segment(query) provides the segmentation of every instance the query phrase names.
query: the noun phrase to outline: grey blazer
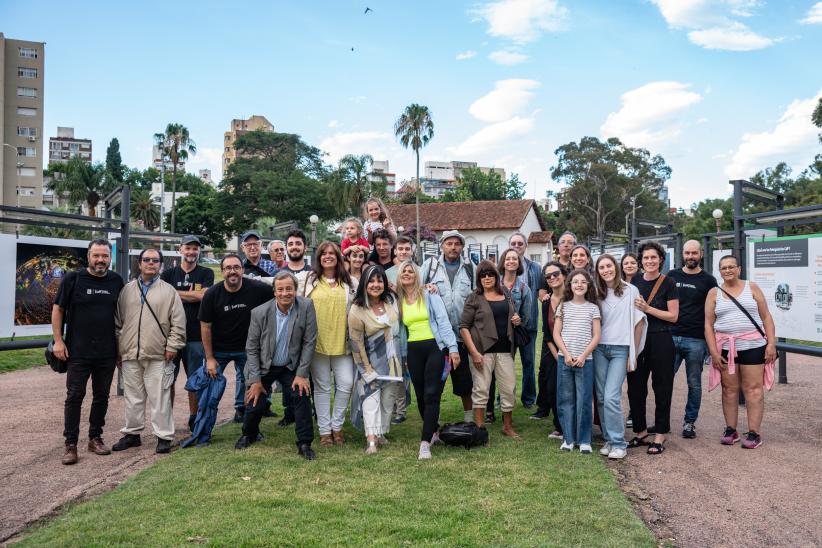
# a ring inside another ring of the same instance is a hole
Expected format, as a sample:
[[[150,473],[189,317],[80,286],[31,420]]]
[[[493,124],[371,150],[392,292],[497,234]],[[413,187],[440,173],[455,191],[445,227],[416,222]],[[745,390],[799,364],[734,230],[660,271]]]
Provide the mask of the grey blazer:
[[[246,386],[259,381],[271,368],[273,356],[276,346],[276,300],[272,300],[264,304],[256,307],[252,311],[246,346],[247,361],[245,366]],[[314,355],[317,337],[316,315],[312,301],[307,298],[296,296],[288,323],[289,340],[288,345],[288,369],[295,371],[296,376],[307,378],[309,374],[309,367]]]

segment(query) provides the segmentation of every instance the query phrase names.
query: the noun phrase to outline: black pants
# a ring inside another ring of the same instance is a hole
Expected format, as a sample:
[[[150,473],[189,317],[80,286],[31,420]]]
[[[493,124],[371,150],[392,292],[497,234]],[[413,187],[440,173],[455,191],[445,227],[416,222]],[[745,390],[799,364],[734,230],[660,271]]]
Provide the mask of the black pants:
[[[78,444],[82,402],[86,393],[86,387],[90,376],[92,381],[92,392],[93,396],[89,419],[89,440],[102,435],[108,404],[109,394],[115,368],[114,358],[90,360],[70,358],[68,361],[66,379],[67,394],[64,410],[64,435],[66,444]]]
[[[409,371],[416,396],[419,411],[423,421],[421,441],[430,442],[434,433],[438,428],[441,397],[444,386],[442,379],[444,364],[445,353],[438,348],[435,339],[430,340],[409,342],[407,362]],[[458,370],[469,365],[462,362]]]
[[[460,397],[465,396],[471,396],[473,387],[473,380],[469,364],[469,356],[467,348],[464,343],[458,341],[458,352],[460,356],[460,366],[456,369],[452,369],[450,374],[452,385],[452,390],[453,394]]]
[[[551,411],[554,429],[559,432],[563,432],[559,422],[557,408],[557,362],[546,345],[543,345],[537,379],[538,389],[538,393],[536,402],[538,412],[548,415]]]
[[[670,415],[674,378],[674,367],[675,347],[670,332],[648,332],[643,352],[638,357],[636,370],[627,374],[628,394],[633,421],[633,431],[637,433],[647,430],[646,409],[646,402],[648,394],[648,377],[651,376],[651,383],[654,394],[655,404],[655,429],[656,433],[664,434],[670,432]]]
[[[313,438],[313,427],[310,398],[309,396],[292,391],[291,386],[295,377],[295,373],[286,367],[273,367],[262,377],[261,381],[264,388],[269,394],[274,381],[279,381],[282,386],[283,394],[288,393],[295,417],[295,428],[298,446],[305,444],[311,445]],[[242,430],[244,435],[255,441],[259,432],[259,424],[268,405],[265,397],[259,397],[255,406],[246,405]]]

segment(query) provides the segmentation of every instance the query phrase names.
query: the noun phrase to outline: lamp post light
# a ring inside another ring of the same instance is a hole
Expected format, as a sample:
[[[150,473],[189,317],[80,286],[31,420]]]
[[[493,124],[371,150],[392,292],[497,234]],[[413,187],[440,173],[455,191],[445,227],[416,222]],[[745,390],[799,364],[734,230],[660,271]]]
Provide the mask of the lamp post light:
[[[316,247],[316,228],[319,221],[319,217],[315,214],[312,214],[309,219],[311,226],[311,247],[314,248]]]
[[[718,250],[722,250],[722,242],[720,238],[721,226],[721,222],[723,215],[723,211],[718,208],[713,210],[712,215],[715,221],[717,237]]]

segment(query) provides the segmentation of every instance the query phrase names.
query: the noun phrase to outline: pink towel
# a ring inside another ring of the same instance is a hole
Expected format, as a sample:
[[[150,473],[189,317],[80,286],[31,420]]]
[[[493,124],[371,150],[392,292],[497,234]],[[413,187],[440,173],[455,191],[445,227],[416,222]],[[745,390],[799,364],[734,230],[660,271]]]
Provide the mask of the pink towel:
[[[764,340],[760,333],[756,329],[748,332],[737,335],[719,332],[715,333],[717,349],[721,349],[725,342],[728,342],[728,374],[735,374],[735,359],[737,355],[735,346],[736,340]],[[763,385],[769,392],[773,386],[775,378],[774,370],[775,362],[766,362],[763,374]],[[709,372],[709,392],[715,389],[721,382],[721,375],[720,371],[712,366]]]

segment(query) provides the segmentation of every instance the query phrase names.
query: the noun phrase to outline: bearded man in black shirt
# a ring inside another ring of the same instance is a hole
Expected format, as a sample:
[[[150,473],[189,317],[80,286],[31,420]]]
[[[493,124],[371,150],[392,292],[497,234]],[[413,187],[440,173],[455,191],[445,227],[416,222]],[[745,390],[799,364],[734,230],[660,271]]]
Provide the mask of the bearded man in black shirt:
[[[61,463],[68,465],[77,463],[78,457],[77,449],[82,405],[89,377],[92,381],[93,398],[89,418],[89,435],[88,450],[98,455],[109,455],[111,450],[103,443],[102,436],[108,404],[108,399],[117,357],[117,348],[115,332],[115,314],[119,294],[124,285],[122,278],[110,270],[112,245],[106,239],[95,239],[88,246],[88,268],[68,273],[61,282],[52,310],[51,321],[54,340],[53,351],[56,357],[67,362],[67,397],[65,402],[64,421],[65,450]],[[62,329],[65,322],[67,327],[64,338]]]

